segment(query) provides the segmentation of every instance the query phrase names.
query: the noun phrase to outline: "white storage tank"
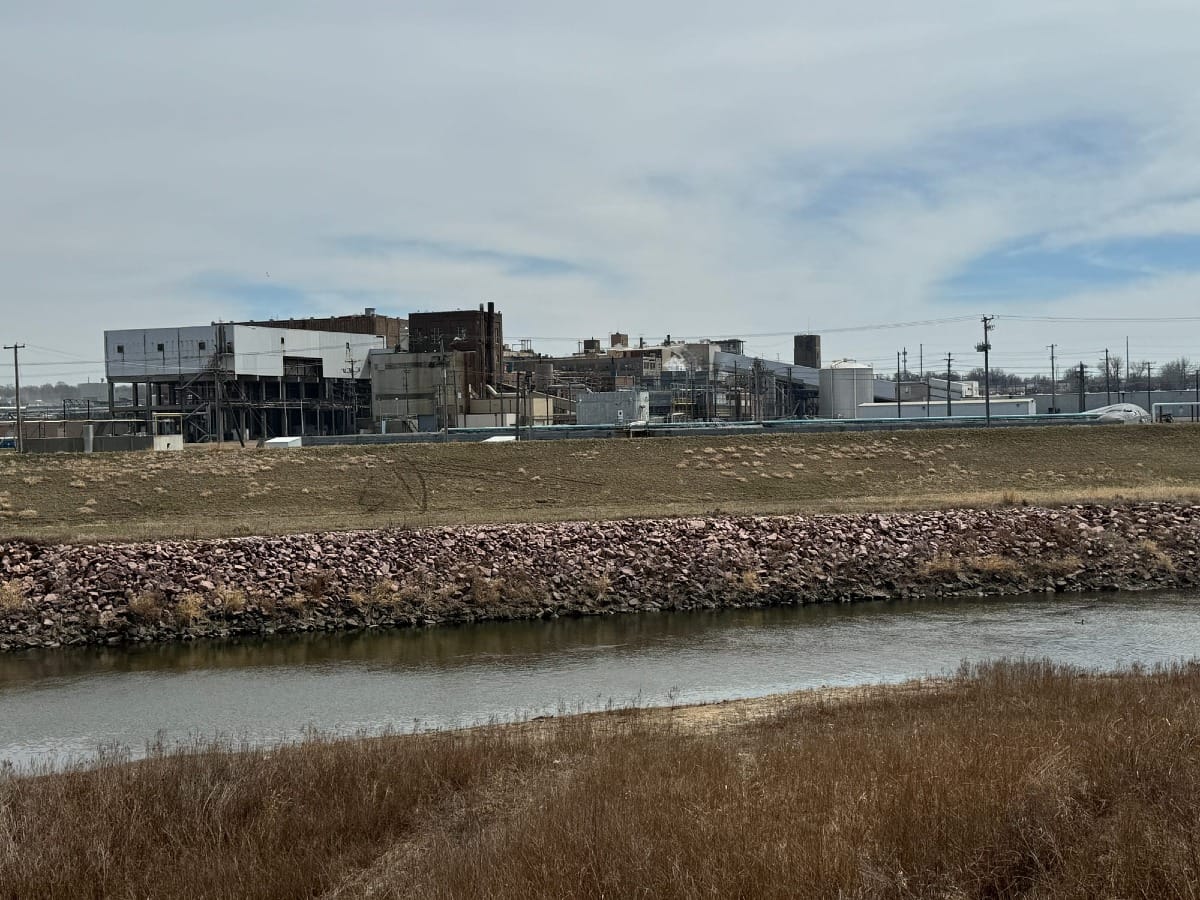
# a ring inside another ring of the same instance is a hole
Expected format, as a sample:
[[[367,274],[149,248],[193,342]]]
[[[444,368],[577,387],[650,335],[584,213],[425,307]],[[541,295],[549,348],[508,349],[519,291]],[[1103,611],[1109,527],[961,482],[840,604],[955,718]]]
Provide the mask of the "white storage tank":
[[[874,402],[874,374],[872,366],[845,359],[834,362],[819,371],[819,413],[822,418],[841,419],[857,419],[859,404]]]

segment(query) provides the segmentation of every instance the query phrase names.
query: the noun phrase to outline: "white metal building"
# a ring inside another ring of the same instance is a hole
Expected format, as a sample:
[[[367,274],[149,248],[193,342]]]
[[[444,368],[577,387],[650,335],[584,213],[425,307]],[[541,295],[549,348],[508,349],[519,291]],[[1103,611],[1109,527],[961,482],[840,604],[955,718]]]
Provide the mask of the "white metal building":
[[[352,433],[363,413],[369,417],[368,353],[385,346],[384,336],[227,323],[175,328],[110,330],[104,333],[106,374],[111,408],[115,383],[132,385],[134,408],[150,423],[156,414],[175,412],[184,438],[189,441],[264,439],[295,434]]]
[[[860,403],[857,409],[857,419],[934,418],[945,417],[947,413],[945,399],[929,402],[903,402],[898,405],[894,402],[882,402]],[[1028,416],[1036,414],[1036,405],[1032,398],[1005,398],[992,398],[990,406],[992,416]],[[951,417],[984,417],[986,413],[985,401],[981,399],[951,400]]]
[[[219,363],[230,376],[282,377],[288,357],[318,363],[323,378],[366,378],[367,352],[383,348],[384,339],[380,336],[217,323],[212,325],[174,328],[117,330],[105,331],[105,353],[106,375],[110,382],[143,382],[202,373]]]

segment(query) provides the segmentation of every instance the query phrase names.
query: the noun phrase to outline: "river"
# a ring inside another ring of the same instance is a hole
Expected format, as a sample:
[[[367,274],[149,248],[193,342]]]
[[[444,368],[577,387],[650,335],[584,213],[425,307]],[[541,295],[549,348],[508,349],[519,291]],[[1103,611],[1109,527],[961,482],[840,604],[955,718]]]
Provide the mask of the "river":
[[[963,661],[1028,655],[1097,669],[1174,660],[1200,655],[1200,591],[1147,594],[1047,595],[985,600],[842,604],[750,610],[650,614],[486,624],[418,630],[391,630],[111,648],[0,653],[0,759],[22,768],[32,763],[90,758],[102,747],[125,746],[136,757],[153,741],[171,743],[216,737],[260,743],[296,739],[308,728],[341,735],[457,726],[624,705],[662,705],[750,697],[827,685],[882,683],[951,672]]]

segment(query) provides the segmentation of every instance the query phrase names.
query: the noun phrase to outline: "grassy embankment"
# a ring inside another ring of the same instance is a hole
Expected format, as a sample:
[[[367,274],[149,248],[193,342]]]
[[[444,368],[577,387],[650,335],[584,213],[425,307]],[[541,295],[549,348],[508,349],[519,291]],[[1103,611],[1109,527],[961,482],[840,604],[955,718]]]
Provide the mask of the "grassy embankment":
[[[1094,499],[1189,499],[1200,495],[1200,427],[1180,426],[1042,428],[888,433],[479,444],[441,444],[276,451],[190,449],[182,454],[0,456],[0,537],[87,540],[214,536],[407,525],[616,518],[630,516],[698,514],[716,510],[733,513],[850,512],[993,505],[1006,502],[1055,503]]]
[[[0,781],[0,896],[21,898],[99,896],[286,898],[316,896],[540,898],[544,897],[1196,897],[1200,881],[1200,665],[1098,678],[1029,662],[987,666],[947,684],[838,691],[688,710],[603,714],[473,731],[340,742],[319,741],[269,751],[168,753],[134,764],[111,761],[87,770]]]

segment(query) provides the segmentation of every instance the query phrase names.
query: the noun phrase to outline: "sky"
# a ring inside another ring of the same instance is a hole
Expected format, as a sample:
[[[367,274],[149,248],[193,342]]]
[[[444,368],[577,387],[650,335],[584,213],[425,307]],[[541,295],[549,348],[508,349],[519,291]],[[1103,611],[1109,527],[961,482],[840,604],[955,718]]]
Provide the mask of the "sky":
[[[1026,375],[1049,370],[1049,344],[1061,362],[1094,365],[1105,349],[1161,363],[1184,354],[1200,361],[1200,85],[1200,3],[1157,0],[1013,0],[1000,4],[966,0],[662,2],[304,2],[0,0],[0,343],[23,342],[22,380],[77,382],[101,377],[103,329],[176,326],[234,319],[467,308],[492,300],[503,313],[506,341],[528,338],[543,352],[572,352],[580,339],[620,331],[647,339],[745,336],[750,352],[789,360],[794,332],[822,333],[825,359],[856,358],[893,371],[898,350],[930,367],[979,365],[980,315],[996,315],[991,364]],[[12,380],[11,360],[0,354],[0,384]]]

